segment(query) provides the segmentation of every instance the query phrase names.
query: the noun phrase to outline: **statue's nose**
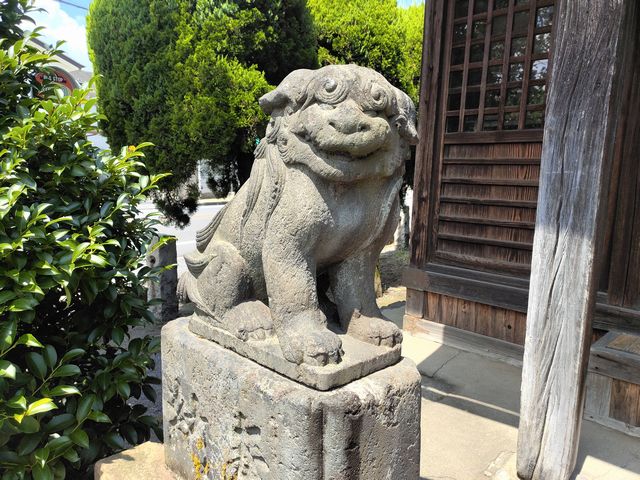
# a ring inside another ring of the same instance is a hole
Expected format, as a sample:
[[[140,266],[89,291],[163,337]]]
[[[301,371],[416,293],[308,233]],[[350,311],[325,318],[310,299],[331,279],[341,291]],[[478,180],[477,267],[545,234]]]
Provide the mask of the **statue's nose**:
[[[328,124],[337,131],[344,134],[351,134],[361,132],[367,132],[371,130],[373,126],[373,119],[362,112],[355,102],[349,100],[342,103],[338,108],[334,109],[330,118]]]

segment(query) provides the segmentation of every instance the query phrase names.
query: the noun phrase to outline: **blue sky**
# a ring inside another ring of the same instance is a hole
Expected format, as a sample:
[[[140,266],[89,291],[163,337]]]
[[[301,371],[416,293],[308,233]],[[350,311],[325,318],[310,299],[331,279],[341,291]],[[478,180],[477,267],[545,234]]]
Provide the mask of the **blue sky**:
[[[34,12],[31,16],[35,21],[37,25],[45,27],[42,40],[49,43],[54,43],[59,40],[65,40],[65,44],[62,48],[68,56],[85,66],[85,70],[91,70],[91,65],[88,56],[86,42],[85,18],[88,11],[83,9],[64,4],[55,0],[35,0],[36,7],[46,10],[46,12]],[[87,8],[92,0],[67,0],[71,3]]]
[[[85,66],[85,70],[92,70],[88,56],[86,42],[85,17],[91,0],[36,0],[36,6],[45,9],[46,13],[36,13],[32,15],[37,25],[46,27],[43,37],[44,42],[54,43],[59,40],[63,40],[67,42],[63,48],[67,55]],[[403,7],[424,3],[424,0],[398,0],[398,4]]]

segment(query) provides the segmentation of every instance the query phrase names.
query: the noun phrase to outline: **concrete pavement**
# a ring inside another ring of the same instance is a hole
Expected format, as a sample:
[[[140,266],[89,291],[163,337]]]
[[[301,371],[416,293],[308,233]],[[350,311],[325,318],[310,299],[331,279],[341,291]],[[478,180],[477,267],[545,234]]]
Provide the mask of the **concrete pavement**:
[[[422,376],[421,453],[421,480],[517,480],[515,473],[515,457],[519,411],[521,369],[496,360],[414,336],[405,331],[403,345],[403,355],[415,361]],[[628,436],[586,420],[583,424],[577,471],[573,478],[577,480],[640,480],[640,439]],[[396,322],[401,321],[404,308],[403,289],[392,289],[390,293],[381,299],[383,313]]]

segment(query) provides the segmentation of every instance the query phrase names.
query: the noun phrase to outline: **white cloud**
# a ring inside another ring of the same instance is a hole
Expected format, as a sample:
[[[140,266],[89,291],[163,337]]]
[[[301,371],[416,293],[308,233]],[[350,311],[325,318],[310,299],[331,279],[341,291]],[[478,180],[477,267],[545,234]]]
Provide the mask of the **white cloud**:
[[[83,19],[78,19],[71,16],[61,8],[59,3],[53,0],[36,0],[35,5],[47,11],[41,12],[32,12],[30,16],[34,19],[36,25],[46,27],[41,33],[42,35],[41,40],[47,43],[55,44],[58,40],[64,40],[65,42],[62,49],[66,55],[85,66],[85,70],[91,71],[92,67],[88,56],[88,52],[86,40],[86,31]],[[31,25],[25,27],[31,29]]]

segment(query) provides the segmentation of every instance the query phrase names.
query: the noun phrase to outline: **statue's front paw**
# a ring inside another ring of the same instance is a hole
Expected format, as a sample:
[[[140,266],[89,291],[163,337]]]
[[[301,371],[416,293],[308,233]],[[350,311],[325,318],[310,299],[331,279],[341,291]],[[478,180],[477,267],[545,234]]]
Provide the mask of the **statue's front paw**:
[[[352,316],[347,327],[347,333],[365,342],[380,346],[393,347],[402,343],[403,333],[395,324],[388,320],[383,318],[371,317],[363,315],[358,311],[355,311]]]
[[[319,366],[338,363],[342,356],[342,343],[338,335],[328,330],[325,322],[318,320],[324,317],[319,310],[313,317],[313,322],[306,314],[300,315],[291,321],[287,330],[279,332],[278,336],[283,356],[288,360],[297,364],[305,363],[310,365]]]
[[[341,359],[342,353],[342,343],[339,337],[331,331],[326,330],[324,331],[317,331],[304,334],[298,337],[302,358],[302,362],[310,365],[321,366],[338,363]]]

